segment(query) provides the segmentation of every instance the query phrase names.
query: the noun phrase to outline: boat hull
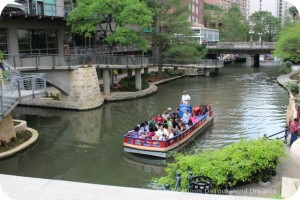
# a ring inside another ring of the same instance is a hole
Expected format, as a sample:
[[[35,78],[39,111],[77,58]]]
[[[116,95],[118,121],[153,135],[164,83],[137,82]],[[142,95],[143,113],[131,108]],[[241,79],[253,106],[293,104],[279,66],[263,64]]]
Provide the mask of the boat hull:
[[[186,145],[194,138],[200,134],[208,127],[213,123],[214,116],[212,115],[208,115],[205,120],[198,122],[200,124],[198,124],[191,128],[192,130],[186,133],[182,133],[182,137],[178,137],[174,138],[174,142],[173,140],[167,141],[165,147],[161,147],[162,145],[159,147],[153,147],[154,145],[149,146],[145,146],[141,145],[140,146],[133,144],[129,144],[128,142],[124,141],[124,152],[138,154],[146,155],[151,156],[163,158],[167,158],[172,156]],[[152,141],[153,143],[158,142],[162,143],[165,141]],[[149,141],[144,141],[145,143]]]

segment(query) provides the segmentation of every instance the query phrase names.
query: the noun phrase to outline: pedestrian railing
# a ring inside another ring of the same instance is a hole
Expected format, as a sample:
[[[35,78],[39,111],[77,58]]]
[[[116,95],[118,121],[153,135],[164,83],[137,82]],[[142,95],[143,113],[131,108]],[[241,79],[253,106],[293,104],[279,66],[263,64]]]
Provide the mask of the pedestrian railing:
[[[287,138],[289,134],[289,129],[286,127],[285,129],[281,131],[274,134],[269,135],[265,134],[264,133],[264,137],[268,138],[269,139],[284,139],[284,143],[286,144],[287,142]]]

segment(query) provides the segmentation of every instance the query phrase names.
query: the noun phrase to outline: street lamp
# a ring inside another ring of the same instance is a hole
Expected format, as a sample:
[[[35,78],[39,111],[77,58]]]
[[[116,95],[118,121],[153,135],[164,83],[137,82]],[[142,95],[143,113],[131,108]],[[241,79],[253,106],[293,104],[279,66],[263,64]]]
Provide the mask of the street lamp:
[[[259,37],[259,43],[261,43],[262,39],[261,41],[262,33],[260,32],[258,33]]]
[[[252,36],[254,33],[254,31],[252,30],[249,31],[250,37],[250,42],[252,42],[253,41]]]

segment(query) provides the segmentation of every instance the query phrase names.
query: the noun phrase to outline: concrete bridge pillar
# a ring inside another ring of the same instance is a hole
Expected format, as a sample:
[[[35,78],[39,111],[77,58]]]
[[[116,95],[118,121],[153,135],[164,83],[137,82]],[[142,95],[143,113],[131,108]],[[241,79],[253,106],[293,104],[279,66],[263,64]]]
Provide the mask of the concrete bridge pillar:
[[[251,55],[251,66],[255,67],[259,67],[259,54],[255,54],[257,55]]]
[[[130,77],[132,76],[132,69],[127,69],[127,76]]]
[[[0,121],[0,140],[5,142],[9,142],[11,138],[16,137],[16,134],[14,126],[13,119],[11,113],[9,113],[5,118]]]
[[[110,81],[111,83],[110,78],[110,70],[108,69],[104,69],[103,72],[103,82],[104,94],[106,95],[110,93]]]
[[[135,69],[135,81],[136,89],[141,90],[142,90],[142,84],[141,73],[141,69]]]

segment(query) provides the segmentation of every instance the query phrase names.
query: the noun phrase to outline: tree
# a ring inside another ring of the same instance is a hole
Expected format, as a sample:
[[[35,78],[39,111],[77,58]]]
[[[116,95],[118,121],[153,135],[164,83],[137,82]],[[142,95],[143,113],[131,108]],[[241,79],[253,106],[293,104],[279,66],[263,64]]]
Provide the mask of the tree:
[[[142,35],[143,30],[151,24],[152,22],[153,13],[148,8],[145,3],[138,0],[77,0],[77,7],[68,15],[67,24],[71,26],[73,32],[89,37],[97,31],[100,31],[105,42],[106,42],[110,45],[119,44],[127,46],[128,45],[136,45],[143,50],[147,50],[147,42]]]
[[[189,13],[188,4],[182,4],[182,0],[162,0],[158,1],[148,0],[144,0],[151,9],[154,14],[155,12],[152,28],[151,41],[152,39],[152,51],[154,55],[158,57],[158,77],[161,78],[162,76],[162,71],[163,59],[168,56],[172,56],[176,55],[178,59],[184,57],[186,48],[178,48],[178,42],[173,41],[179,39],[181,47],[188,46],[188,48],[194,52],[192,49],[197,47],[193,44],[189,42],[185,42],[187,37],[192,34],[191,29],[191,24],[188,20]],[[188,56],[199,56],[193,53]],[[199,57],[200,60],[200,54]]]
[[[210,5],[205,3],[204,10],[204,22],[205,20],[206,27],[210,28],[214,28],[218,29],[223,23],[223,17],[225,12],[223,8],[219,6],[215,5]]]
[[[224,15],[223,24],[220,30],[220,37],[222,41],[231,41],[229,42],[245,41],[247,38],[247,34],[248,26],[246,21],[243,15],[240,10],[236,5],[232,5],[226,12]]]
[[[263,40],[271,42],[274,41],[275,37],[275,36],[280,29],[281,28],[281,24],[279,19],[273,16],[272,17],[272,13],[267,11],[259,11],[254,13],[249,17],[251,29],[253,30],[256,37],[260,37],[258,35],[258,33],[262,33],[262,36]]]
[[[289,11],[289,12],[292,17],[294,22],[296,21],[299,16],[299,13],[296,7],[295,6],[291,6],[288,11]]]
[[[300,61],[300,36],[299,38],[300,32],[300,26],[298,23],[297,25],[291,26],[284,29],[279,32],[276,38],[276,48],[274,52],[274,55],[287,61],[291,61],[294,63],[299,63]]]

